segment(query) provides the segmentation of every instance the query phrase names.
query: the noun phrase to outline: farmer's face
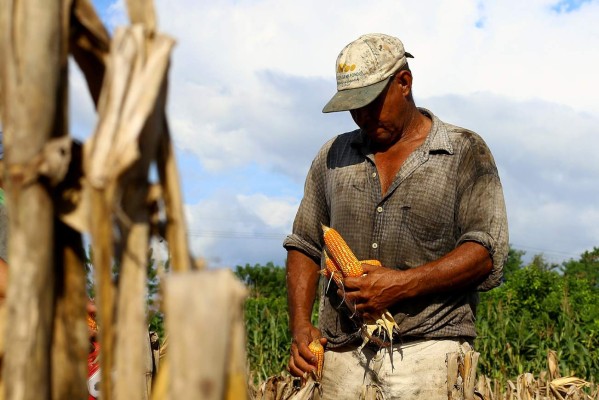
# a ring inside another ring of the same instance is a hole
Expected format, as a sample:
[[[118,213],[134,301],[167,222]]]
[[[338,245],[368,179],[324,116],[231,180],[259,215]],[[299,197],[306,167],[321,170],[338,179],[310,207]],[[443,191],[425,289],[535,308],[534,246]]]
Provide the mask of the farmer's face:
[[[401,136],[403,129],[406,124],[406,115],[405,111],[408,103],[407,96],[409,92],[402,77],[403,73],[408,71],[401,71],[394,76],[386,87],[374,101],[364,107],[350,111],[352,117],[356,123],[369,137],[375,143],[385,144],[394,141]]]

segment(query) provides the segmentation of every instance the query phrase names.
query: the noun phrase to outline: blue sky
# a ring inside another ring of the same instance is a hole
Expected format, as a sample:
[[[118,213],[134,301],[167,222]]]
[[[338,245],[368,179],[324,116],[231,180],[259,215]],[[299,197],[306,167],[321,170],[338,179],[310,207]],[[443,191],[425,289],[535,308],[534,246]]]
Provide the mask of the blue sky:
[[[444,1],[378,0],[371,2],[348,0],[285,2],[275,0],[157,1],[159,29],[176,39],[169,79],[168,117],[177,152],[193,253],[215,267],[272,262],[282,265],[286,254],[280,243],[289,231],[303,191],[303,181],[314,154],[327,139],[355,127],[348,113],[325,115],[320,110],[335,90],[334,69],[336,55],[343,46],[365,32],[384,32],[400,37],[415,59],[411,60],[416,102],[446,121],[475,130],[483,136],[493,152],[504,184],[512,245],[531,254],[543,253],[552,263],[575,257],[599,244],[599,164],[595,152],[599,145],[599,98],[598,83],[599,0],[506,0],[499,2],[467,0]],[[81,77],[74,68],[71,90],[72,128],[75,136],[85,140],[94,129],[95,115]],[[93,0],[110,31],[128,22],[121,1]]]

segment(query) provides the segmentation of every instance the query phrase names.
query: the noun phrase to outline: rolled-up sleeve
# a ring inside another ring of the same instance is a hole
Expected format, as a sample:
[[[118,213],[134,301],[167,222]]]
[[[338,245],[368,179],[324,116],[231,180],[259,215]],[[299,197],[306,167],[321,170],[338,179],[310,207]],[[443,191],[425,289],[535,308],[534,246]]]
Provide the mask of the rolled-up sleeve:
[[[460,234],[458,238],[456,246],[468,241],[477,242],[487,249],[492,259],[493,267],[487,278],[476,287],[478,291],[487,291],[501,284],[503,273],[503,266],[507,258],[509,246],[507,215],[502,187],[493,159],[485,145],[479,143],[476,147],[476,151],[470,152],[469,163],[475,164],[467,183],[463,188],[458,203],[458,225]]]
[[[288,235],[282,245],[288,250],[295,249],[301,251],[315,260],[319,262],[323,246],[322,239],[322,231],[321,224],[329,224],[329,217],[325,187],[326,163],[326,153],[331,143],[326,143],[313,161],[307,176],[304,188],[304,194],[294,221],[292,234]]]

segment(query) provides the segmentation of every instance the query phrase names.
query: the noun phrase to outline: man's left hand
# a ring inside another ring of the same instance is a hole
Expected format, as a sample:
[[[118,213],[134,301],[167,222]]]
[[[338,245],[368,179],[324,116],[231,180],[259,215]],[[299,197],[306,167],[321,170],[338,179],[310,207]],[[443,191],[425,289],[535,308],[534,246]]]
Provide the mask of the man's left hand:
[[[364,275],[360,277],[348,278],[344,278],[345,294],[345,300],[348,305],[353,308],[355,306],[356,311],[365,318],[372,318],[395,303],[400,300],[401,290],[396,284],[398,275],[402,273],[402,271],[390,269],[385,267],[372,265],[363,263]],[[343,298],[343,290],[339,289],[338,294]]]

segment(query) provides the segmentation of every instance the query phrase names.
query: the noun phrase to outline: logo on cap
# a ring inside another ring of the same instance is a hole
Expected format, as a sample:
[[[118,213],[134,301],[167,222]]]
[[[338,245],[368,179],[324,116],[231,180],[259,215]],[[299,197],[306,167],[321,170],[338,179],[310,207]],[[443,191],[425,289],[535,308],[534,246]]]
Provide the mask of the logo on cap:
[[[338,69],[337,72],[340,73],[354,71],[356,67],[356,64],[352,64],[350,65],[341,63],[341,64],[338,65]]]

